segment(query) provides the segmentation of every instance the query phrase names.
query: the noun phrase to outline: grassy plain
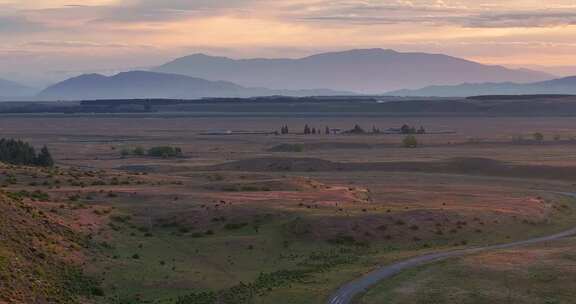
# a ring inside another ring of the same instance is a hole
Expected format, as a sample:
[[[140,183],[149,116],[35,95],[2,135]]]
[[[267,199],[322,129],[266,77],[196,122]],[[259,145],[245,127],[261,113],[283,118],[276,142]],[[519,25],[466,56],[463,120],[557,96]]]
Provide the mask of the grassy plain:
[[[575,180],[569,175],[546,178],[551,167],[576,167],[576,129],[572,118],[379,118],[354,117],[288,118],[244,117],[214,118],[150,116],[145,118],[71,117],[1,117],[0,128],[3,137],[21,138],[37,145],[48,145],[62,169],[60,173],[35,173],[28,168],[5,168],[0,176],[4,191],[15,193],[23,190],[47,193],[33,202],[66,225],[88,236],[93,242],[92,255],[81,262],[84,268],[101,282],[105,296],[94,300],[106,303],[209,303],[215,297],[226,303],[321,303],[340,285],[380,265],[422,253],[438,250],[507,242],[552,233],[576,226],[576,204],[555,192],[573,192]],[[367,303],[418,303],[435,297],[425,295],[426,291],[450,287],[449,294],[489,287],[473,277],[465,280],[451,273],[473,272],[499,279],[498,267],[488,268],[504,251],[414,270],[376,288],[359,301]],[[366,129],[398,127],[404,123],[426,127],[429,131],[447,133],[417,136],[422,147],[414,149],[402,148],[402,135],[299,135],[305,124],[348,130],[358,123]],[[459,158],[466,165],[446,171],[420,170],[417,166],[402,170],[333,169],[325,161],[347,164],[413,162],[427,164]],[[528,166],[529,176],[493,175],[467,166],[480,159],[498,160],[506,164]],[[184,158],[121,157],[120,151],[125,148],[162,146],[182,147]],[[213,130],[274,131],[287,124],[294,133],[286,135],[204,135]],[[281,144],[302,144],[302,152],[273,152]],[[528,298],[527,290],[512,287],[515,299]],[[305,165],[281,167],[295,158],[306,158]],[[543,143],[530,140],[536,131],[546,135]],[[487,299],[500,299],[506,290],[502,287]],[[556,246],[560,256],[570,243]]]

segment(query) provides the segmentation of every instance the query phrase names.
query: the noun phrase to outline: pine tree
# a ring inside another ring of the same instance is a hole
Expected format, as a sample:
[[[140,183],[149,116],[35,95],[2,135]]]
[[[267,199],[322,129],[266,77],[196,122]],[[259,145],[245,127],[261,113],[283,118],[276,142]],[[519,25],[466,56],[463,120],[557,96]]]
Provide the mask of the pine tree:
[[[46,167],[50,167],[54,166],[54,161],[51,155],[51,154],[46,146],[44,146],[41,150],[39,154],[36,159],[36,165]]]
[[[34,165],[36,160],[36,155],[35,151],[33,147],[27,143],[23,142],[19,140],[9,139],[0,139],[0,161],[3,162],[16,165]]]

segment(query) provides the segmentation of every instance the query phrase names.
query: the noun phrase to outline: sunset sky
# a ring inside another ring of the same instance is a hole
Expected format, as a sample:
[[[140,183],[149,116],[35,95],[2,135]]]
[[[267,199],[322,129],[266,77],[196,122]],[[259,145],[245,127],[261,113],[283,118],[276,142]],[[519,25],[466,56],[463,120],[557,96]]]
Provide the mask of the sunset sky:
[[[576,66],[576,1],[568,0],[338,0],[84,0],[0,0],[0,77],[16,80],[32,81],[39,84],[71,74],[95,71],[103,72],[156,65],[179,56],[200,52],[235,57],[298,57],[322,51],[377,47],[408,51],[443,53],[487,63],[514,66]]]

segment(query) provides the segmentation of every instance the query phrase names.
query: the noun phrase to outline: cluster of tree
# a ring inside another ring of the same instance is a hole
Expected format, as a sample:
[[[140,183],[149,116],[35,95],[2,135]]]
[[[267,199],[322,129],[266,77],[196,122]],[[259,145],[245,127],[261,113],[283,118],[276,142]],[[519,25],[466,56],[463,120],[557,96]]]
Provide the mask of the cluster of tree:
[[[303,131],[304,135],[316,134],[320,134],[320,130],[318,130],[314,127],[311,127],[307,124],[306,124]]]
[[[0,162],[17,165],[50,167],[54,165],[54,161],[47,147],[45,146],[39,151],[41,152],[37,154],[34,148],[30,144],[20,140],[8,139],[0,139]]]
[[[303,134],[306,135],[322,135],[320,134],[329,135],[334,131],[327,126],[323,130],[320,128],[313,127],[307,124],[304,127]],[[357,123],[353,128],[349,130],[343,131],[344,134],[378,134],[382,133],[381,129],[380,129],[373,125],[371,132],[367,131],[359,125]],[[395,131],[405,135],[418,134],[426,134],[426,130],[422,126],[418,128],[404,124],[400,129],[396,129]],[[286,124],[280,128],[280,132],[276,132],[276,134],[289,134],[289,128]]]
[[[307,123],[304,128],[303,134],[306,135],[308,135],[313,134],[313,135],[317,134],[322,135],[320,134],[329,135],[331,134],[331,130],[327,125],[324,129],[324,131],[323,132],[321,128],[310,127]]]
[[[146,150],[142,147],[136,147],[132,149],[128,148],[123,148],[121,151],[121,156],[126,157],[131,155],[138,156],[142,156],[159,157],[166,158],[179,157],[183,156],[183,152],[181,148],[177,147],[167,146],[156,146],[158,147],[153,147]]]
[[[368,134],[368,132],[359,125],[357,123],[353,128],[344,132],[344,133],[349,134]],[[382,133],[380,129],[375,126],[373,126],[371,132],[373,134],[378,134]]]
[[[400,128],[400,132],[403,134],[426,134],[426,130],[421,126],[420,128],[416,129],[415,127],[405,124]]]
[[[352,129],[345,132],[345,133],[352,134],[365,134],[366,132],[362,127],[357,124],[352,128]]]

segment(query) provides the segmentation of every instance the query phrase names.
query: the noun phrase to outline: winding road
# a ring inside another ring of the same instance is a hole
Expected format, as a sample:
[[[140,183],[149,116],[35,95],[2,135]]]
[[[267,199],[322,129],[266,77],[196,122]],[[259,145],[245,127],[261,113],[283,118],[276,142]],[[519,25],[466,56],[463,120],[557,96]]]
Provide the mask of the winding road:
[[[576,235],[576,228],[574,228],[563,232],[552,235],[504,244],[450,251],[435,253],[419,256],[384,266],[373,271],[360,278],[348,283],[337,290],[329,299],[327,304],[350,304],[356,296],[367,291],[371,287],[384,280],[394,276],[404,270],[439,261],[445,260],[450,258],[463,256],[490,250],[503,249],[520,246],[552,241]],[[576,198],[576,193],[558,193],[569,196]]]

